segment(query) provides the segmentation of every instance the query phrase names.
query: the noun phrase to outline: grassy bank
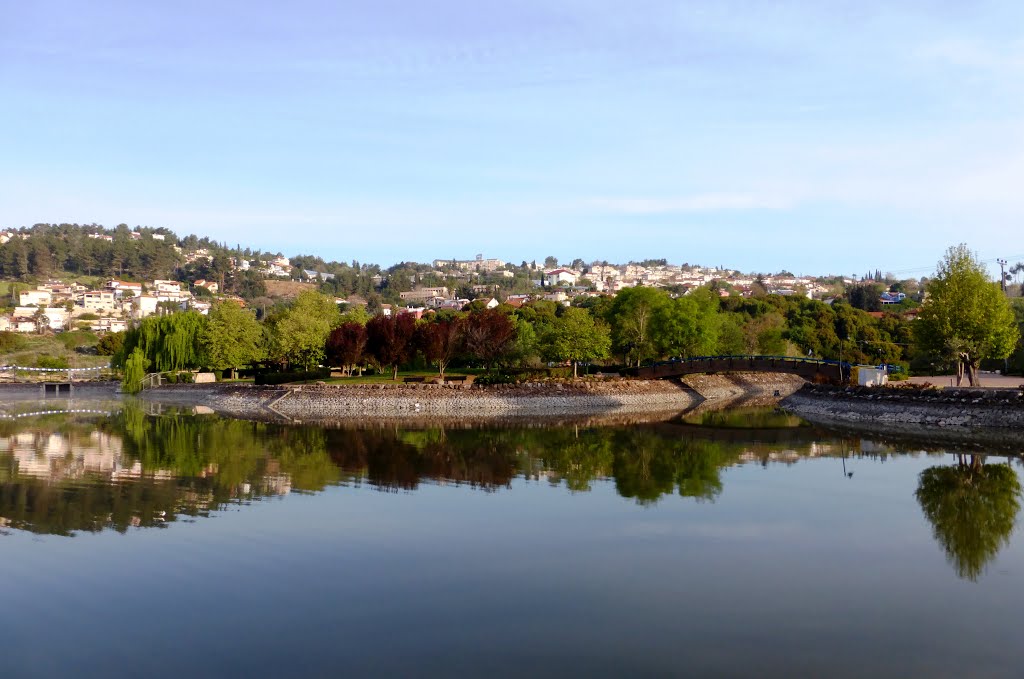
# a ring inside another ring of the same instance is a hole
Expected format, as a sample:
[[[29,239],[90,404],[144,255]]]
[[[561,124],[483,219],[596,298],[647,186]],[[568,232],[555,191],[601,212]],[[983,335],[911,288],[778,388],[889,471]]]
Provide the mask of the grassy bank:
[[[57,367],[83,368],[109,365],[110,358],[90,353],[99,341],[95,334],[85,331],[75,331],[57,334],[34,335],[0,332],[0,365],[17,365],[23,367]]]

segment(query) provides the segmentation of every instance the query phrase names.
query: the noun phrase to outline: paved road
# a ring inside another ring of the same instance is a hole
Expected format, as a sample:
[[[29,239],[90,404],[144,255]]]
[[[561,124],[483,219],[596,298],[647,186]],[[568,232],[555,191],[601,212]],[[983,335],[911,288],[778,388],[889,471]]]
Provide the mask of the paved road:
[[[1019,388],[1024,382],[1024,377],[1013,375],[1008,376],[992,373],[980,373],[980,386],[988,388]],[[919,376],[911,377],[908,381],[914,384],[921,384],[928,383],[937,386],[944,387],[955,386],[955,375],[940,375],[938,376]],[[965,378],[963,386],[968,386]]]

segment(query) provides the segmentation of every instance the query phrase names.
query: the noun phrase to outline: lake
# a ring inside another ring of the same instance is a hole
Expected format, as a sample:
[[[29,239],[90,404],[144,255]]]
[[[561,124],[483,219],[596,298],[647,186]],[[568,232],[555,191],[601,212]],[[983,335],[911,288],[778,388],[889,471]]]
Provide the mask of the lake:
[[[660,423],[610,426],[424,427],[319,428],[258,423],[171,411],[151,413],[131,402],[103,406],[56,401],[6,409],[0,423],[0,632],[4,677],[39,676],[640,676],[1019,677],[1024,664],[1019,625],[1024,618],[1024,544],[1019,531],[1020,461],[1002,451],[938,449],[911,441],[887,442],[816,429],[785,413],[761,410],[697,413]]]

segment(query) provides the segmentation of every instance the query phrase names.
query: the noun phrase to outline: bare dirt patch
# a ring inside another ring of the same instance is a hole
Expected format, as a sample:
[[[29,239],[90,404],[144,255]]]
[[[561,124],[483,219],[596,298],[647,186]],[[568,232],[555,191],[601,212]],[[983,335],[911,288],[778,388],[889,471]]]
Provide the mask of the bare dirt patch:
[[[993,373],[979,373],[980,388],[1019,388],[1024,382],[1024,377],[1012,375],[1004,375]],[[917,385],[924,385],[928,384],[938,387],[955,387],[956,376],[946,375],[936,376],[916,376],[909,378],[907,382]],[[968,384],[965,378],[963,386],[967,388]]]
[[[289,280],[271,280],[267,279],[265,283],[268,297],[274,298],[293,299],[306,290],[316,290],[317,285],[310,283],[306,283]]]

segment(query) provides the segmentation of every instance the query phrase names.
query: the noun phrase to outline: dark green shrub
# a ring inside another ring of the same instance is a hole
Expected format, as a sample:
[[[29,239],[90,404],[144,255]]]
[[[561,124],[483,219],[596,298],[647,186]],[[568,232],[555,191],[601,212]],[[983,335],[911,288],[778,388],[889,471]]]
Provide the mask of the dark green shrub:
[[[108,332],[99,338],[97,345],[97,354],[103,356],[113,356],[119,352],[123,346],[125,334],[124,332]]]

